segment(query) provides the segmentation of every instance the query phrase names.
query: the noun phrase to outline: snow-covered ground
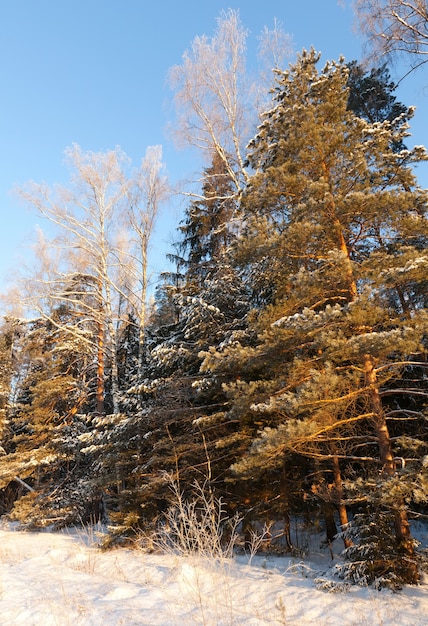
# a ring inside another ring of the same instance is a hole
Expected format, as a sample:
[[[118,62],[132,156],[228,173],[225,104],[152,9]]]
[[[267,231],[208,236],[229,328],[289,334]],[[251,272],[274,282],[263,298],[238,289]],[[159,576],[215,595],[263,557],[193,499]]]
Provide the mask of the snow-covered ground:
[[[141,551],[124,549],[102,552],[95,548],[91,531],[27,533],[4,529],[0,533],[0,625],[5,626],[133,626],[241,625],[250,626],[275,625],[357,625],[420,626],[428,624],[428,580],[418,587],[408,588],[398,593],[354,587],[345,592],[331,593],[318,589],[315,580],[322,564],[283,557],[255,558],[250,565],[244,557],[216,564],[172,555],[147,554]]]

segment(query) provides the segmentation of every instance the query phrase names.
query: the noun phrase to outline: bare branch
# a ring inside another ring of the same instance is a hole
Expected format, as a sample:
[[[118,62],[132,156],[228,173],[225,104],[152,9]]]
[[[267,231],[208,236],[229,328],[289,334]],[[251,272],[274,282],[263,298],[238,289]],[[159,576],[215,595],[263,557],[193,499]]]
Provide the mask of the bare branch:
[[[358,28],[366,38],[372,61],[379,61],[383,56],[392,59],[397,56],[410,58],[410,69],[405,75],[407,75],[425,63],[428,59],[416,60],[428,55],[428,5],[426,0],[354,0],[353,4]]]

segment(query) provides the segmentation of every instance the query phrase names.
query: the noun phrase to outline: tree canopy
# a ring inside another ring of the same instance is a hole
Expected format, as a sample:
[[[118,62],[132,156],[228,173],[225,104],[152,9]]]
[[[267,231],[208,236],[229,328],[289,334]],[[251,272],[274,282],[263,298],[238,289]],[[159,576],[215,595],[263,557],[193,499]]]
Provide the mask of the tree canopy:
[[[387,66],[365,70],[357,63],[340,59],[323,63],[316,50],[303,51],[287,69],[274,68],[275,80],[265,112],[249,111],[259,123],[243,154],[243,141],[247,131],[242,90],[245,32],[235,11],[222,16],[214,39],[198,38],[174,72],[182,110],[181,127],[190,142],[199,136],[205,161],[199,190],[187,203],[170,259],[174,267],[162,276],[152,301],[148,302],[147,252],[159,205],[170,197],[160,146],[149,149],[139,168],[133,169],[121,150],[86,154],[76,145],[67,152],[72,173],[69,186],[53,189],[34,184],[23,189],[24,198],[57,228],[54,238],[40,241],[37,270],[26,281],[29,317],[9,316],[0,332],[0,415],[1,425],[0,488],[2,512],[30,527],[65,524],[96,518],[110,522],[112,541],[163,526],[171,495],[171,479],[187,499],[201,476],[211,497],[225,499],[227,515],[241,515],[245,541],[262,521],[281,525],[280,549],[294,550],[289,520],[301,518],[324,527],[328,544],[338,535],[344,541],[346,559],[339,574],[348,579],[392,586],[419,582],[422,556],[412,535],[412,523],[425,508],[428,495],[427,441],[427,294],[428,192],[418,185],[415,166],[428,158],[424,147],[407,148],[413,109],[397,101]]]

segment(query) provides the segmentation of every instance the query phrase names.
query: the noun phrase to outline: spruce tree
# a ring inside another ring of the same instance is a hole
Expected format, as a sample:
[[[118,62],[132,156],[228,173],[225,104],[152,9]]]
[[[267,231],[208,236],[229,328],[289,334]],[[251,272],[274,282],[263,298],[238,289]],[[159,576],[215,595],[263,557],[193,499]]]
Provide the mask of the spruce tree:
[[[145,336],[145,347],[142,377],[134,381],[128,391],[129,399],[138,398],[140,409],[109,432],[110,449],[116,452],[108,456],[127,469],[118,503],[118,511],[112,514],[117,525],[115,533],[133,530],[132,526],[153,521],[165,506],[170,494],[166,473],[180,480],[182,486],[190,487],[196,478],[211,476],[213,483],[227,466],[225,452],[216,449],[218,439],[230,433],[230,425],[222,423],[224,396],[220,381],[200,372],[201,352],[219,344],[243,327],[248,309],[244,284],[228,261],[228,249],[236,237],[233,222],[237,202],[233,198],[233,184],[223,162],[215,154],[212,163],[205,170],[200,199],[191,202],[179,229],[179,239],[176,245],[177,254],[171,256],[177,270],[163,277],[163,284],[158,288],[153,309],[149,315]]]

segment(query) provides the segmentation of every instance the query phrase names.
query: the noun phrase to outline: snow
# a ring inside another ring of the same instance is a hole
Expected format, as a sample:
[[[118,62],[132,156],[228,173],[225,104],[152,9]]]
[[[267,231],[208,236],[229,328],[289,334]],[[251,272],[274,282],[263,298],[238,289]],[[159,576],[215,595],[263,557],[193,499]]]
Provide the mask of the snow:
[[[59,533],[44,532],[28,533],[5,527],[0,530],[0,624],[7,626],[119,626],[173,626],[204,625],[211,626],[236,625],[257,626],[286,624],[291,625],[343,626],[368,624],[375,626],[380,624],[421,626],[427,623],[428,607],[428,580],[416,587],[409,587],[398,593],[355,587],[335,594],[317,589],[316,580],[320,567],[328,568],[328,561],[301,561],[288,557],[254,557],[251,562],[243,556],[217,562],[181,557],[171,554],[152,554],[124,548],[103,552],[96,548],[97,537],[92,529],[67,531]]]

